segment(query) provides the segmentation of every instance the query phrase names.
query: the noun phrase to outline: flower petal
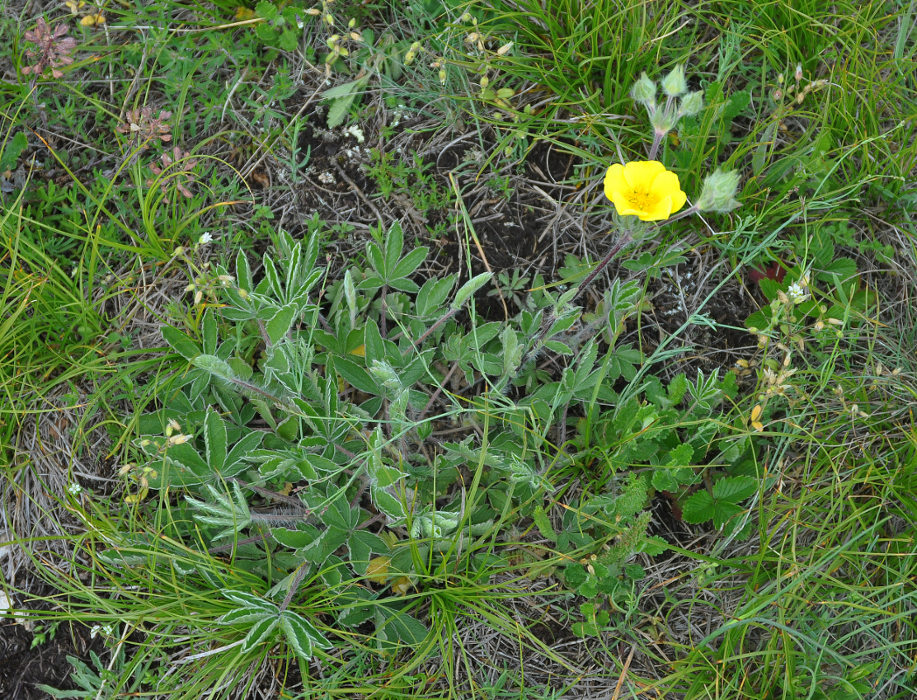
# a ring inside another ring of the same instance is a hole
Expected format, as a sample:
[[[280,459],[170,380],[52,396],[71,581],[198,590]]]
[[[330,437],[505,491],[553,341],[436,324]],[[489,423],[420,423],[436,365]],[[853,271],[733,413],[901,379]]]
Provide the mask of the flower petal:
[[[645,191],[650,191],[653,182],[658,175],[665,172],[665,167],[660,161],[636,161],[627,163],[624,167],[624,177],[630,186],[634,189]]]
[[[652,207],[647,210],[639,218],[644,221],[654,221],[667,219],[673,211],[672,200],[672,196],[666,195],[659,198]]]
[[[655,177],[652,187],[652,192],[660,197],[669,197],[671,202],[671,209],[670,214],[676,212],[683,207],[686,201],[686,195],[680,188],[680,183],[678,177],[675,173],[668,171],[664,171]]]
[[[639,213],[639,210],[634,209],[630,200],[623,191],[614,191],[611,198],[617,212],[620,216],[635,215]]]
[[[610,200],[615,201],[614,198],[615,193],[621,194],[624,190],[630,189],[624,177],[624,166],[618,163],[614,163],[607,171],[604,182],[604,190],[606,197]]]

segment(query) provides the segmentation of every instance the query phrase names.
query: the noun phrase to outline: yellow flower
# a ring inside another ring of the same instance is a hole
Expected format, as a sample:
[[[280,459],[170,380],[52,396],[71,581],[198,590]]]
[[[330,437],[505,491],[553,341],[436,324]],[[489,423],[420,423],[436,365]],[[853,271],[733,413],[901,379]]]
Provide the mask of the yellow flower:
[[[623,216],[636,215],[641,221],[654,221],[667,219],[670,215],[682,208],[686,201],[686,195],[680,188],[680,184],[676,174],[666,170],[663,164],[657,161],[637,161],[622,165],[617,163],[612,165],[607,172],[604,182],[604,190],[607,198],[612,201],[619,215]]]

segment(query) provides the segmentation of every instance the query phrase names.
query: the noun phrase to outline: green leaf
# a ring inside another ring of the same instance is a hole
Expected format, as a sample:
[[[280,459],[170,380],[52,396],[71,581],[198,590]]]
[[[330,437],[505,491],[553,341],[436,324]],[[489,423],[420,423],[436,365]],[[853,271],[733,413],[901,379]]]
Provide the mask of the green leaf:
[[[841,282],[847,281],[857,275],[857,270],[856,262],[852,258],[843,257],[834,260],[824,269],[824,273],[833,275],[837,275]]]
[[[280,622],[288,643],[296,655],[305,661],[311,659],[312,645],[312,640],[306,627],[301,624],[302,619],[295,615],[284,611],[281,616]]]
[[[754,494],[757,490],[757,483],[755,479],[749,476],[722,477],[713,485],[713,495],[715,499],[720,500],[729,501],[737,504]]]
[[[741,114],[750,103],[751,99],[751,94],[747,91],[740,91],[732,94],[729,100],[723,108],[723,116],[725,120],[731,121]]]
[[[260,620],[253,625],[243,641],[241,648],[242,653],[247,653],[266,641],[280,621],[279,616],[270,616]]]
[[[493,273],[487,272],[483,272],[472,278],[460,287],[452,303],[452,309],[456,310],[460,309],[471,296],[491,279]]]
[[[241,608],[229,612],[218,619],[218,623],[229,625],[235,625],[247,623],[263,618],[267,614],[272,614],[277,611],[271,611],[267,613],[264,611]]]
[[[396,521],[402,519],[406,516],[403,505],[399,500],[382,488],[371,484],[370,489],[372,500],[377,509],[383,513],[389,518]]]
[[[286,29],[281,34],[278,40],[278,47],[285,51],[294,51],[299,45],[299,39],[301,35],[299,32],[293,29]]]
[[[422,246],[413,249],[397,262],[392,272],[392,278],[406,277],[413,273],[426,258],[430,248]]]
[[[265,331],[273,344],[278,343],[287,333],[290,329],[296,314],[296,306],[293,304],[287,304],[278,310],[274,315],[265,325]]]
[[[542,536],[554,542],[557,542],[557,534],[554,529],[549,518],[541,506],[537,506],[534,511],[533,518],[535,524]]]
[[[394,221],[386,234],[384,244],[385,270],[387,277],[392,278],[399,276],[394,273],[402,254],[404,241],[403,232],[400,223]]]
[[[227,450],[227,434],[226,427],[219,415],[214,409],[208,407],[204,423],[205,457],[208,467],[215,472],[221,472],[226,462]]]
[[[274,605],[263,598],[243,591],[229,589],[220,591],[225,598],[237,604],[251,609],[260,610],[265,613],[276,613],[277,609]]]
[[[280,276],[278,272],[271,256],[266,253],[263,257],[263,272],[269,288],[273,293],[276,299],[281,300],[285,298],[284,291]]]
[[[250,267],[246,255],[242,249],[237,254],[235,268],[238,287],[250,292],[254,289]]]
[[[338,357],[333,359],[333,368],[338,374],[342,378],[349,384],[362,392],[377,396],[381,393],[379,388],[368,372],[354,362],[343,358]]]
[[[381,625],[377,625],[377,629],[388,642],[399,642],[408,646],[416,646],[422,643],[428,634],[428,629],[418,620],[409,614],[399,611],[394,611],[386,606],[380,606],[379,610],[388,618]]]
[[[275,19],[278,15],[278,10],[276,6],[270,2],[262,1],[255,6],[255,14],[260,17],[270,21]]]
[[[416,298],[416,313],[419,318],[427,318],[441,315],[443,311],[443,306],[448,295],[455,283],[455,275],[451,274],[442,279],[432,278],[427,280],[419,291]]]
[[[161,328],[162,336],[169,346],[185,359],[191,361],[203,352],[199,344],[189,336],[183,332],[170,326],[165,326]]]

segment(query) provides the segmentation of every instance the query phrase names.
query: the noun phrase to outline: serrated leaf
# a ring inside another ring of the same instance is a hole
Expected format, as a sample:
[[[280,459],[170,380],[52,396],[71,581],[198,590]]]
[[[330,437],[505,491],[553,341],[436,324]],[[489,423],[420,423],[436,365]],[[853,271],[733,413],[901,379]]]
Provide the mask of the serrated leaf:
[[[328,110],[327,119],[327,126],[330,130],[336,128],[344,122],[354,101],[356,95],[352,93],[342,97],[333,100]]]
[[[713,495],[716,500],[722,500],[731,502],[737,504],[754,494],[757,490],[757,483],[755,479],[749,476],[722,477],[713,485]]]
[[[263,0],[255,5],[255,14],[259,17],[269,20],[274,20],[278,15],[278,10],[276,6],[270,2]]]
[[[294,51],[299,45],[299,39],[301,34],[293,29],[285,29],[280,35],[277,42],[278,47],[285,51]]]
[[[706,489],[701,489],[690,496],[686,499],[682,507],[682,517],[686,522],[694,524],[699,524],[712,519],[714,514],[714,499]]]
[[[741,114],[750,103],[751,99],[751,94],[747,91],[739,91],[732,94],[729,100],[723,108],[723,116],[725,120],[731,121]]]

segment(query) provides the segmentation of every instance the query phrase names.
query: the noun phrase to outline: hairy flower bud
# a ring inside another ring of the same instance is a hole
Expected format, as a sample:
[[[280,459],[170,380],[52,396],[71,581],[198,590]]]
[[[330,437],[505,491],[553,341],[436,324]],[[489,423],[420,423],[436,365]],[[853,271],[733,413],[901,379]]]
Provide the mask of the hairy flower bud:
[[[688,116],[692,116],[700,112],[703,106],[703,94],[699,91],[693,91],[684,96],[681,100],[680,107],[680,114]]]
[[[683,64],[678,64],[662,81],[662,88],[666,95],[672,97],[676,97],[684,94],[687,90],[687,83],[685,77],[685,70]]]
[[[738,190],[739,180],[739,174],[736,170],[725,172],[718,169],[705,179],[702,192],[695,206],[700,211],[707,211],[723,213],[728,212],[741,205],[735,197]]]
[[[669,110],[661,109],[652,114],[650,120],[655,132],[664,135],[673,129],[677,123],[678,119],[678,115]]]
[[[629,95],[637,102],[643,104],[648,107],[655,105],[656,86],[654,82],[648,78],[647,74],[643,72],[638,80],[633,86]]]

